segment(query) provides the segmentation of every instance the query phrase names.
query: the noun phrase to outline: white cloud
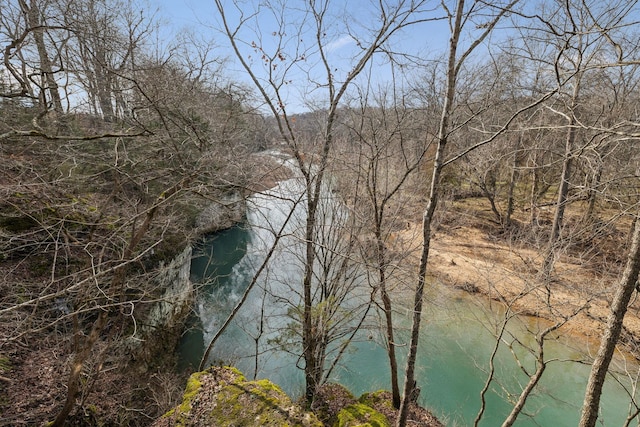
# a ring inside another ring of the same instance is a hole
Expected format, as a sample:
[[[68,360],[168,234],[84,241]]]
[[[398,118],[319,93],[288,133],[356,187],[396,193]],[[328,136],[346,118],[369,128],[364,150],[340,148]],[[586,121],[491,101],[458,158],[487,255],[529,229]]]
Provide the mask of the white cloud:
[[[347,45],[355,43],[354,39],[350,36],[349,35],[345,35],[333,41],[326,45],[326,51],[329,52],[335,51]]]

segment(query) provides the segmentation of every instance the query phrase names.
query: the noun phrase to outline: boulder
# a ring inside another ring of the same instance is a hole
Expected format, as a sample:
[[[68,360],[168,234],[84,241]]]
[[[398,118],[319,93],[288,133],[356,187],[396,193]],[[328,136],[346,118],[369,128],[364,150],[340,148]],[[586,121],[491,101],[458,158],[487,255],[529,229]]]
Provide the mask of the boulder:
[[[188,381],[182,403],[156,421],[152,427],[186,426],[201,427],[209,426],[224,427],[257,426],[322,427],[323,425],[314,414],[305,411],[291,400],[279,387],[268,380],[247,381],[237,369],[226,367],[212,367],[205,371],[192,374]]]

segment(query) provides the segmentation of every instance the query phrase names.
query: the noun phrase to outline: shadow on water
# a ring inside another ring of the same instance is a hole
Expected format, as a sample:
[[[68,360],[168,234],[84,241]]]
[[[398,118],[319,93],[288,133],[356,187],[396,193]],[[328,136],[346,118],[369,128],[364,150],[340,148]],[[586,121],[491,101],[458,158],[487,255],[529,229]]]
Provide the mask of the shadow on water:
[[[191,266],[191,280],[196,288],[197,307],[207,300],[207,296],[213,295],[228,288],[233,269],[246,254],[247,245],[250,239],[250,232],[244,224],[240,224],[233,227],[205,236],[194,245]],[[188,327],[180,342],[180,352],[178,370],[183,371],[192,371],[198,367],[205,347],[202,323],[200,313],[196,312],[188,320]]]

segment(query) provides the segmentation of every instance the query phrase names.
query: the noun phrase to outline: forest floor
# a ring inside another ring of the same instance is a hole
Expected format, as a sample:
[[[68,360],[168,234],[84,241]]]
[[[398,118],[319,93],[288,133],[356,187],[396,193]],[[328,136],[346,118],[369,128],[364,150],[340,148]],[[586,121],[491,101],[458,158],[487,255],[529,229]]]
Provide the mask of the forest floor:
[[[432,237],[427,274],[443,285],[473,293],[504,303],[514,313],[546,319],[551,323],[565,322],[558,331],[585,343],[591,355],[595,355],[609,311],[609,306],[625,265],[630,224],[628,220],[602,220],[597,222],[599,232],[597,237],[565,249],[557,259],[548,287],[541,278],[539,272],[542,265],[545,239],[539,229],[550,228],[551,210],[541,213],[539,220],[544,224],[535,231],[529,224],[525,211],[515,218],[512,226],[507,231],[497,223],[485,200],[470,198],[448,203]],[[640,298],[634,296],[625,319],[620,353],[638,358],[640,338]],[[402,248],[411,248],[411,265],[418,266],[422,241],[421,214],[416,208],[405,229],[395,232],[395,239]],[[580,206],[574,206],[566,217],[568,226],[577,226],[581,211]]]

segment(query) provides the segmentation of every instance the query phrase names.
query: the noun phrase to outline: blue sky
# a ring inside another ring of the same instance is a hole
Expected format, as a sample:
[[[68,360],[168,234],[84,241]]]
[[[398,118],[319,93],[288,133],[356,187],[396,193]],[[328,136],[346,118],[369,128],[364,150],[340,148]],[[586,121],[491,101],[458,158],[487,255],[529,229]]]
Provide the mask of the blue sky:
[[[357,0],[348,2],[334,1],[333,18],[328,19],[326,51],[338,80],[351,69],[353,61],[360,51],[353,38],[349,36],[347,26],[357,34],[363,34],[368,30],[367,23],[376,21],[375,10],[368,0]],[[166,23],[162,28],[163,37],[168,40],[184,31],[192,31],[202,38],[210,37],[217,42],[221,56],[232,58],[231,51],[228,47],[228,41],[215,29],[220,27],[218,13],[215,9],[214,0],[148,0],[152,9],[158,8],[160,18]],[[308,103],[317,101],[323,97],[318,87],[326,80],[316,57],[296,66],[290,73],[292,83],[285,88],[286,96],[286,107],[288,112],[301,112],[308,109]],[[397,34],[391,47],[395,50],[409,51],[423,58],[427,56],[435,56],[445,50],[448,37],[447,26],[442,22],[429,22]],[[271,55],[275,50],[275,44],[280,38],[271,34],[279,29],[276,22],[269,13],[264,13],[258,23],[261,30],[257,33],[244,33],[244,39],[248,42],[255,41],[263,46],[265,51]],[[368,72],[367,78],[371,78],[376,84],[383,85],[392,80],[391,67],[381,55]],[[250,82],[241,67],[230,62],[227,69],[229,76],[242,82]],[[260,55],[252,51],[250,45],[245,45],[245,54],[250,55],[256,70],[266,71],[264,65],[256,58]],[[288,34],[289,44],[285,50],[289,59],[294,56],[293,47],[297,45],[298,40]],[[286,16],[287,20],[301,19],[300,13],[295,11]],[[344,21],[344,17],[353,11],[357,12],[350,21]],[[258,2],[245,2],[254,7]],[[314,37],[301,35],[307,38],[312,42]],[[297,4],[289,1],[286,6]]]
[[[203,22],[210,21],[214,14],[214,9],[213,0],[148,0],[152,8],[158,8],[161,16],[169,23],[172,32],[176,33],[185,28],[194,28],[198,26]]]

